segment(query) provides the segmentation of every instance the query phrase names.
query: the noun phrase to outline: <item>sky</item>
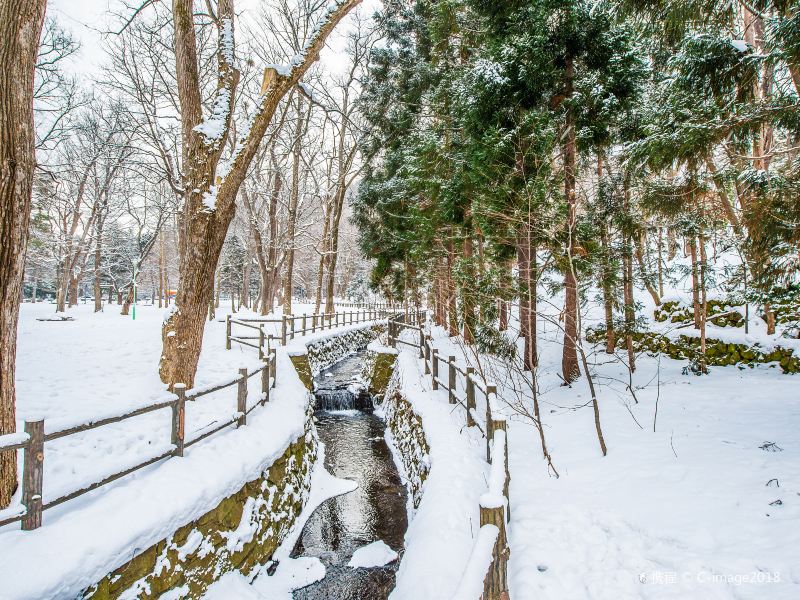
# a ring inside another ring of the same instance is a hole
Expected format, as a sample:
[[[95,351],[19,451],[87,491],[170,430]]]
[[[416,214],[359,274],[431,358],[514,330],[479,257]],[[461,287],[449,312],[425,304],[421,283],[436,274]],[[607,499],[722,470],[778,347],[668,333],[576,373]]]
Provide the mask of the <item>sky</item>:
[[[48,0],[47,15],[56,19],[61,26],[71,32],[81,42],[81,48],[78,54],[67,68],[76,74],[90,77],[101,72],[106,56],[102,48],[103,32],[119,27],[120,19],[118,15],[131,14],[122,0]],[[338,72],[345,63],[342,54],[344,46],[344,34],[347,30],[347,18],[329,38],[328,46],[322,54],[320,59],[325,68],[334,73]],[[261,0],[237,0],[234,5],[240,21],[245,20],[258,9]],[[359,9],[364,15],[372,14],[381,4],[380,0],[365,0]],[[134,4],[132,0],[128,0],[128,4]]]

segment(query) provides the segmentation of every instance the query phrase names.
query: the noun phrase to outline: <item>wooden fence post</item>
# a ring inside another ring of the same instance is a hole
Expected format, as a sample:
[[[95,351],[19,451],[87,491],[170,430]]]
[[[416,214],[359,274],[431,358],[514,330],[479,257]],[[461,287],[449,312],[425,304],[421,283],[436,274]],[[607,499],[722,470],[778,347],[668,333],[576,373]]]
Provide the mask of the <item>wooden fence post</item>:
[[[455,356],[452,355],[448,357],[448,393],[449,403],[454,404],[456,403],[456,397],[455,393],[456,383],[456,373]]]
[[[259,359],[263,361],[264,359],[264,355],[265,337],[264,328],[263,324],[259,324]]]
[[[23,451],[23,477],[22,502],[26,508],[26,512],[22,520],[21,526],[22,530],[33,530],[38,528],[42,525],[44,438],[44,419],[35,421],[25,421],[24,430],[29,436],[29,440]]]
[[[425,347],[425,340],[424,333],[421,327],[420,326],[419,335],[419,357],[422,359],[426,358],[425,357],[424,349]]]
[[[312,316],[312,333],[315,333],[316,329],[317,316],[315,312]]]
[[[491,409],[491,396],[496,394],[496,385],[486,384],[486,429],[487,453],[487,462],[491,462],[491,444],[493,437],[493,431],[492,429],[493,421]]]
[[[296,318],[293,316],[289,317],[288,316],[288,320],[291,324],[290,333],[290,339],[294,339],[295,338]]]
[[[226,318],[226,349],[229,350],[231,349],[231,336],[232,330],[231,315],[227,313]]]
[[[173,387],[173,391],[177,395],[177,399],[172,403],[172,419],[171,442],[176,446],[172,456],[178,456],[182,457],[184,455],[185,427],[186,386],[182,383],[176,383]]]
[[[504,465],[503,465],[505,474],[503,490],[503,494],[506,499],[509,499],[509,493],[510,475],[508,461],[508,436],[507,423],[505,418],[492,418],[492,425],[493,439],[494,437],[494,433],[501,430],[504,432]],[[510,501],[507,500],[508,503],[507,509],[505,514],[507,521],[510,521]]]
[[[282,318],[281,325],[281,343],[285,346],[287,342],[287,319],[286,315],[282,315],[281,320]]]
[[[439,373],[438,364],[439,363],[438,356],[438,349],[434,348],[432,350],[431,366],[432,370],[432,390],[438,390],[438,371]]]
[[[488,524],[496,526],[499,531],[493,551],[493,559],[488,571],[484,580],[484,587],[483,600],[508,600],[509,596],[507,580],[507,564],[510,552],[507,543],[504,510],[504,505],[495,506],[493,502],[486,502],[487,506],[481,500],[480,511],[480,526]]]
[[[307,315],[304,313],[302,317],[302,333],[305,337],[306,334],[307,326]]]
[[[473,415],[473,411],[476,407],[475,394],[475,385],[473,380],[473,376],[475,371],[474,367],[468,366],[466,368],[466,396],[467,418],[467,426],[470,427],[476,425]]]
[[[431,353],[430,348],[430,342],[426,339],[424,339],[424,372],[426,375],[431,373],[430,364]]]
[[[246,425],[247,397],[247,376],[248,372],[247,368],[243,367],[239,369],[240,379],[238,383],[237,398],[237,410],[240,414],[237,421],[237,428]]]
[[[274,382],[278,381],[277,380],[277,350],[273,348],[271,351],[271,357],[270,364],[271,376]]]
[[[271,356],[267,359],[267,363],[263,367],[261,374],[261,380],[262,394],[261,405],[263,406],[269,402],[270,390],[270,375],[271,367],[269,363],[271,360]]]

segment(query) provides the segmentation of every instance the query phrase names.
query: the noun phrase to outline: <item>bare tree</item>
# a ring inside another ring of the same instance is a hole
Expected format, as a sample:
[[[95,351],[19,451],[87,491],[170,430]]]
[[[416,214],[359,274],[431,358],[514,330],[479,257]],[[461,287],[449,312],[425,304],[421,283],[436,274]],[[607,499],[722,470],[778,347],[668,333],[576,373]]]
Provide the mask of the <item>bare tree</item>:
[[[15,373],[17,325],[24,273],[25,255],[27,247],[35,162],[35,150],[36,138],[33,115],[34,75],[47,0],[22,0],[14,2],[3,0],[0,4],[0,241],[0,364],[0,435],[15,432]],[[8,506],[16,487],[16,452],[2,452],[0,456],[0,507]]]
[[[299,55],[288,65],[266,67],[258,107],[251,121],[235,144],[235,149],[222,169],[218,169],[223,150],[230,135],[236,90],[241,76],[235,65],[234,0],[220,0],[211,17],[217,28],[217,91],[210,115],[204,120],[198,59],[195,20],[192,0],[173,0],[174,45],[182,137],[182,181],[183,201],[182,224],[181,283],[176,300],[176,309],[165,322],[163,330],[163,350],[160,366],[161,380],[171,385],[180,381],[192,386],[200,352],[207,308],[213,292],[213,279],[222,246],[235,211],[236,197],[282,98],[294,87],[317,59],[329,35],[345,15],[359,4],[361,0],[341,0],[327,9]]]

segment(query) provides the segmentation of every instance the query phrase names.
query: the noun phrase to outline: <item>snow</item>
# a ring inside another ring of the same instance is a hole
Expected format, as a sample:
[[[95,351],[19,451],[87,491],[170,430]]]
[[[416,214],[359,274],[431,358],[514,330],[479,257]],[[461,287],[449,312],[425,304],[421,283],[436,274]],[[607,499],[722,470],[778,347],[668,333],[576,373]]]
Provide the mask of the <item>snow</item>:
[[[398,349],[383,345],[377,340],[376,340],[367,345],[367,351],[373,352],[379,354],[383,354],[398,355]]]
[[[213,184],[204,194],[202,200],[204,206],[206,211],[213,211],[216,209],[217,191],[217,187]]]
[[[233,23],[232,19],[228,18],[222,18],[221,23],[220,48],[225,61],[230,65],[234,65],[234,46]]]
[[[742,40],[731,40],[731,44],[735,49],[741,53],[746,53],[749,47],[746,41]]]
[[[347,566],[354,568],[361,568],[380,567],[397,560],[398,554],[393,550],[382,540],[378,540],[367,545],[357,549],[353,554]]]
[[[238,572],[227,573],[218,581],[211,585],[203,597],[207,600],[228,600],[233,597],[245,600],[291,600],[293,590],[309,585],[324,578],[326,569],[317,557],[305,557],[291,558],[290,554],[306,522],[317,508],[324,502],[330,498],[353,491],[357,486],[356,482],[335,477],[324,468],[325,445],[320,442],[318,457],[311,477],[311,494],[293,529],[275,553],[267,567],[275,560],[279,563],[273,575],[269,575],[265,567],[256,571],[252,582]]]
[[[210,115],[200,124],[194,127],[194,130],[203,135],[207,144],[219,141],[225,132],[230,112],[231,98],[231,91],[227,87],[223,87],[218,90],[213,103]]]
[[[265,68],[270,69],[270,68],[275,70],[279,76],[288,77],[291,75],[292,69],[292,65],[272,63],[271,64],[267,64]]]
[[[163,460],[83,496],[43,512],[43,527],[29,532],[20,531],[18,523],[0,528],[0,577],[3,599],[74,597],[138,552],[169,536],[178,527],[195,519],[255,478],[303,434],[308,395],[285,352],[278,350],[277,379],[268,404],[249,413],[247,427],[231,427],[188,448],[184,457]],[[21,431],[24,419],[44,418],[46,431],[124,413],[169,396],[158,377],[162,322],[168,310],[139,304],[136,320],[118,315],[118,306],[106,306],[105,312],[93,314],[93,305],[80,305],[70,310],[77,321],[57,324],[35,320],[54,311],[52,304],[25,304],[21,306],[17,367],[17,429]],[[44,499],[45,503],[170,448],[170,409],[163,409],[121,422],[45,443]],[[225,351],[224,308],[219,315],[222,320],[207,322],[195,385],[199,388],[237,377],[238,368],[244,364],[251,371],[261,365],[254,350],[243,347]],[[186,403],[186,437],[188,441],[210,425],[229,419],[236,409],[236,385]],[[249,409],[261,399],[259,377],[249,379],[247,405]],[[248,524],[244,519],[228,542],[236,545],[248,536]],[[187,554],[207,551],[190,536],[181,551]],[[1,518],[20,514],[19,491]],[[17,452],[20,468],[23,452]]]
[[[0,447],[22,444],[26,443],[30,438],[29,434],[22,432],[18,432],[9,434],[0,435]]]
[[[462,436],[463,423],[448,403],[445,391],[431,392],[430,378],[423,375],[422,365],[412,350],[404,350],[399,353],[396,373],[402,394],[412,405],[414,411],[421,417],[426,439],[430,447],[430,467],[421,501],[409,524],[405,540],[406,549],[397,572],[397,585],[391,596],[392,600],[430,600],[450,597],[457,589],[471,554],[474,543],[473,537],[479,528],[479,496],[486,491],[487,467],[484,458],[484,444],[477,430]]]
[[[561,477],[553,477],[542,457],[538,431],[520,408],[531,409],[529,393],[522,399],[513,389],[528,390],[496,362],[481,356],[483,373],[497,381],[499,408],[507,413],[510,479],[509,570],[510,596],[516,600],[650,598],[682,600],[686,598],[791,600],[800,596],[800,564],[795,550],[800,542],[800,446],[792,443],[800,426],[800,399],[797,394],[798,379],[762,365],[743,371],[733,367],[712,367],[710,376],[683,375],[684,361],[639,355],[632,382],[638,405],[627,388],[630,374],[622,363],[585,345],[599,394],[600,418],[610,453],[604,458],[599,451],[586,377],[565,388],[559,380],[562,332],[539,320],[539,388],[546,442]],[[708,326],[709,337],[738,342],[794,344],[794,340],[765,335],[761,320],[753,317],[750,337],[740,329]],[[453,353],[475,365],[475,353],[434,327],[434,343],[444,357]],[[602,320],[602,307],[591,307],[583,319],[584,328]],[[652,315],[647,295],[640,293],[644,316]],[[550,299],[556,317],[562,298]],[[652,330],[675,325],[650,322]],[[480,393],[476,415],[484,414]],[[690,327],[676,333],[693,335]]]
[[[481,527],[460,584],[451,600],[473,600],[480,597],[483,593],[483,584],[486,573],[491,565],[494,545],[499,534],[499,528],[494,525],[488,524]]]

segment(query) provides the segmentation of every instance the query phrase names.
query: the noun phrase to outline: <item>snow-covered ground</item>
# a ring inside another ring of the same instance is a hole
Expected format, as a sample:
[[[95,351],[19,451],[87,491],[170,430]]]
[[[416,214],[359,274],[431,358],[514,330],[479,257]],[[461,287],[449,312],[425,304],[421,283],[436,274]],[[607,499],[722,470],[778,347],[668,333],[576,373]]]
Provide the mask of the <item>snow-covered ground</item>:
[[[0,599],[73,597],[118,565],[119,557],[130,557],[210,509],[273,462],[303,431],[307,393],[284,351],[279,352],[276,385],[268,405],[250,414],[247,427],[227,429],[187,449],[184,458],[165,460],[45,512],[41,529],[30,532],[20,532],[18,523],[0,528]],[[81,305],[68,311],[75,321],[57,322],[36,320],[53,314],[52,304],[23,304],[20,319],[17,370],[18,430],[25,419],[45,418],[46,432],[120,413],[169,396],[158,376],[162,322],[167,310],[139,305],[136,320],[118,315],[118,307],[109,306],[104,313],[93,314],[91,305]],[[170,447],[170,409],[162,410],[45,444],[44,497],[45,502],[161,453]],[[241,365],[252,369],[260,365],[255,349],[235,347],[225,351],[225,308],[207,325],[195,386],[217,383],[233,378]],[[213,424],[230,419],[236,410],[236,386],[187,402],[186,440]],[[260,400],[260,377],[249,379],[248,408]]]
[[[794,599],[800,597],[800,402],[800,379],[772,367],[712,367],[708,377],[683,374],[686,361],[640,355],[632,382],[636,400],[628,389],[629,375],[624,363],[585,344],[599,393],[600,416],[609,456],[601,456],[585,376],[569,387],[560,386],[561,335],[554,325],[539,321],[539,391],[546,440],[560,478],[552,475],[542,457],[539,436],[531,421],[508,406],[511,481],[510,588],[512,599]],[[48,423],[78,422],[145,404],[165,393],[157,375],[162,310],[140,306],[135,323],[111,311],[93,316],[90,308],[78,307],[74,323],[37,322],[35,318],[53,311],[50,305],[22,307],[18,380],[19,419],[43,415]],[[487,484],[483,442],[476,430],[466,432],[463,411],[447,404],[446,391],[432,392],[413,350],[403,349],[400,356],[404,391],[422,416],[431,447],[431,470],[422,503],[411,520],[393,598],[448,597],[458,584],[478,530],[476,500]],[[159,477],[176,477],[170,460],[45,514],[45,528],[24,534],[13,525],[0,530],[0,581],[15,581],[36,555],[42,582],[15,588],[10,597],[30,597],[36,589],[69,589],[103,571],[90,557],[127,544],[145,544],[129,526],[119,527],[120,515],[132,517],[137,495],[158,489]],[[136,427],[102,428],[79,441],[69,439],[46,445],[45,498],[119,468],[121,458],[135,460],[170,440],[166,411],[132,420]],[[224,350],[224,322],[208,323],[197,384],[202,385],[232,376],[240,364],[257,365],[254,349]],[[227,418],[235,407],[234,391],[227,390],[189,408],[188,435],[215,419]],[[204,461],[248,442],[259,430],[249,425],[191,449],[183,463]],[[231,574],[213,589],[211,597],[267,597],[285,583],[265,578],[262,590]],[[506,372],[482,358],[481,364],[499,385],[499,396],[513,404],[517,399]],[[156,534],[170,523],[152,501],[134,517]],[[477,363],[472,353],[434,329],[440,353]],[[296,583],[320,576],[316,564],[286,563],[284,575]],[[275,423],[275,414],[255,412],[252,421],[280,438],[292,434],[292,427]],[[94,531],[86,545],[89,558],[68,559],[70,542],[86,530]],[[222,475],[223,460],[203,477],[227,477],[224,485],[233,486],[241,473]],[[287,410],[281,418],[297,421],[296,406],[275,402],[268,410]],[[195,492],[210,502],[207,480],[198,482]],[[584,316],[584,327],[594,324],[600,316],[595,309]],[[764,338],[756,323],[752,337]],[[554,316],[562,301],[552,299]],[[197,507],[178,507],[187,514]]]
[[[795,599],[800,597],[800,535],[800,379],[765,365],[743,370],[733,367],[712,367],[710,376],[684,375],[687,362],[641,355],[633,379],[636,401],[628,390],[629,372],[621,362],[585,345],[598,388],[600,415],[609,456],[602,457],[595,431],[591,399],[585,377],[565,388],[560,381],[561,333],[552,323],[539,322],[539,386],[542,415],[548,447],[560,477],[554,477],[543,460],[539,435],[531,421],[506,405],[510,420],[510,593],[515,600],[652,598],[697,599]],[[499,395],[513,405],[519,401],[507,372],[483,359],[483,366],[499,386]],[[434,333],[440,353],[476,363],[474,355],[437,328]],[[600,316],[592,312],[584,318],[587,325]],[[766,336],[756,328],[754,338]]]

